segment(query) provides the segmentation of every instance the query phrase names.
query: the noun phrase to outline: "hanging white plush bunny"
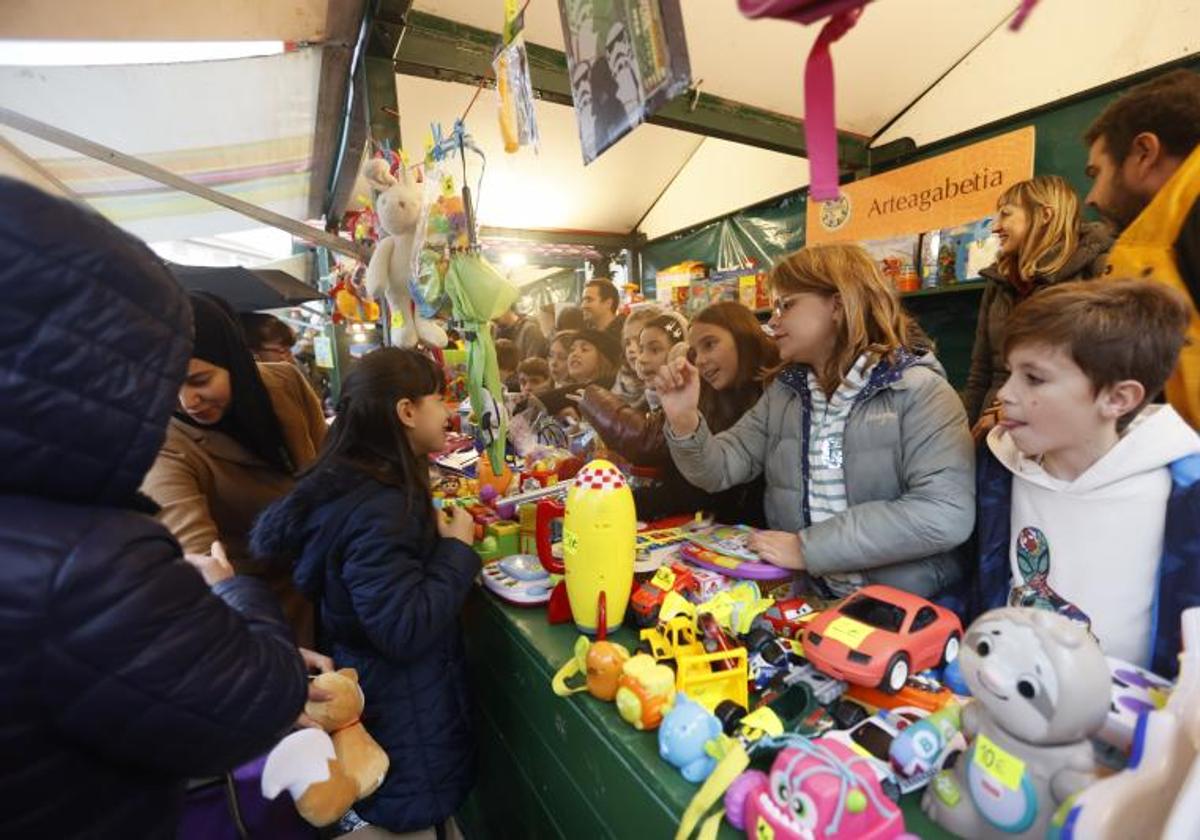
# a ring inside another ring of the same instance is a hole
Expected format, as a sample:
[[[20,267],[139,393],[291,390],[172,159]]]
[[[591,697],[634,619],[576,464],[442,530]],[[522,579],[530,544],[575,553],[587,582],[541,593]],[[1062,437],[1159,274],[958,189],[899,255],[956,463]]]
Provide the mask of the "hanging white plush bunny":
[[[363,174],[373,191],[374,207],[380,230],[387,235],[380,238],[369,261],[366,274],[366,290],[374,298],[385,297],[392,311],[400,314],[403,321],[401,329],[392,331],[392,343],[397,346],[412,347],[420,341],[429,346],[445,347],[447,335],[439,325],[420,316],[412,299],[409,284],[415,231],[420,213],[421,191],[410,181],[403,165],[399,170],[400,178],[393,176],[387,161],[376,158],[368,161]]]

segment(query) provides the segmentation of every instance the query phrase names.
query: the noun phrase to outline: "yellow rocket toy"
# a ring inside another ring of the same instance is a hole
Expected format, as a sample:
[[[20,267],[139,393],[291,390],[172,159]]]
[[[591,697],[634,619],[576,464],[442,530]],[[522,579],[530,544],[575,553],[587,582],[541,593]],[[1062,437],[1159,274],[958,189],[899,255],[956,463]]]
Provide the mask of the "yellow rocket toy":
[[[565,575],[565,591],[571,614],[580,632],[601,637],[621,627],[632,588],[635,552],[636,516],[632,494],[620,471],[609,461],[598,459],[587,464],[577,475],[567,494],[565,507],[553,501],[539,502],[537,529],[539,557],[548,572]],[[550,555],[549,522],[558,515],[563,515],[561,562]],[[551,596],[550,620],[555,621],[556,599],[561,616],[562,599],[560,591],[557,598]]]

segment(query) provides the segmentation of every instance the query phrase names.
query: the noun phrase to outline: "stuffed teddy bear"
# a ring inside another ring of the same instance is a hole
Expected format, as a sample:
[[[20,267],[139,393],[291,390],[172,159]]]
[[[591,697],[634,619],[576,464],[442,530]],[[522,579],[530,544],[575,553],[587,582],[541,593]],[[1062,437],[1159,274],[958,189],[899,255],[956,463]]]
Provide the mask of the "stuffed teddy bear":
[[[415,230],[419,220],[421,201],[420,191],[409,179],[406,169],[402,166],[398,170],[399,178],[393,175],[387,161],[378,158],[370,160],[364,169],[364,177],[372,189],[375,212],[382,235],[371,256],[366,272],[366,290],[372,297],[386,297],[393,312],[399,314],[403,321],[402,327],[393,333],[393,343],[398,346],[413,347],[420,341],[430,346],[445,347],[447,335],[440,326],[421,317],[413,300],[410,288]]]
[[[340,818],[355,802],[376,792],[390,766],[387,754],[370,735],[360,721],[365,702],[355,670],[349,668],[317,675],[313,680],[313,685],[333,696],[327,701],[306,703],[305,714],[319,725],[321,729],[305,729],[288,736],[269,753],[262,777],[263,795],[272,800],[285,789],[291,794],[301,816],[315,826],[328,825]]]

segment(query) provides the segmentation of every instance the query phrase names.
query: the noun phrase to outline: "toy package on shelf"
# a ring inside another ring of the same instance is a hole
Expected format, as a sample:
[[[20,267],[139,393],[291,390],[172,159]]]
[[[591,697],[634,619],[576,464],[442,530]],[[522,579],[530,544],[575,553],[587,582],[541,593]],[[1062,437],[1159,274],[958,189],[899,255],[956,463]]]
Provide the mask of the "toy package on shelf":
[[[919,269],[922,287],[928,288],[966,283],[979,280],[981,270],[994,262],[998,253],[999,243],[992,231],[993,217],[986,217],[979,220],[949,228],[926,232],[921,236]]]
[[[918,270],[919,235],[911,235],[862,242],[862,246],[876,261],[883,275],[898,292],[909,292],[918,290],[921,285]]]

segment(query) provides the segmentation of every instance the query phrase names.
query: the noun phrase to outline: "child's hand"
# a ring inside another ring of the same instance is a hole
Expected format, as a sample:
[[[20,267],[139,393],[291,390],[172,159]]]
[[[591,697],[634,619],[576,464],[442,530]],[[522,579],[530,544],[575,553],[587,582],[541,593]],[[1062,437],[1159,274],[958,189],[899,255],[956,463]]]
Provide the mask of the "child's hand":
[[[459,540],[468,546],[473,544],[475,528],[475,523],[471,516],[463,507],[456,505],[450,505],[443,508],[437,515],[437,525],[440,537]]]
[[[679,436],[691,435],[699,426],[700,416],[697,409],[700,391],[700,378],[697,368],[685,358],[678,358],[663,366],[653,378],[653,386],[657,392],[666,418],[675,434]]]
[[[214,541],[211,546],[209,555],[190,554],[184,553],[184,559],[199,571],[206,584],[211,586],[234,576],[234,570],[227,558],[222,543],[218,541]]]
[[[783,531],[757,531],[748,538],[747,545],[765,561],[781,568],[800,570],[805,569],[802,543],[797,533]]]
[[[331,658],[309,649],[300,646],[298,649],[310,675],[307,700],[308,703],[321,703],[334,699],[334,695],[316,686],[312,679],[313,674],[330,672],[334,670],[334,664]],[[296,722],[296,727],[322,729],[320,725],[303,711]]]

